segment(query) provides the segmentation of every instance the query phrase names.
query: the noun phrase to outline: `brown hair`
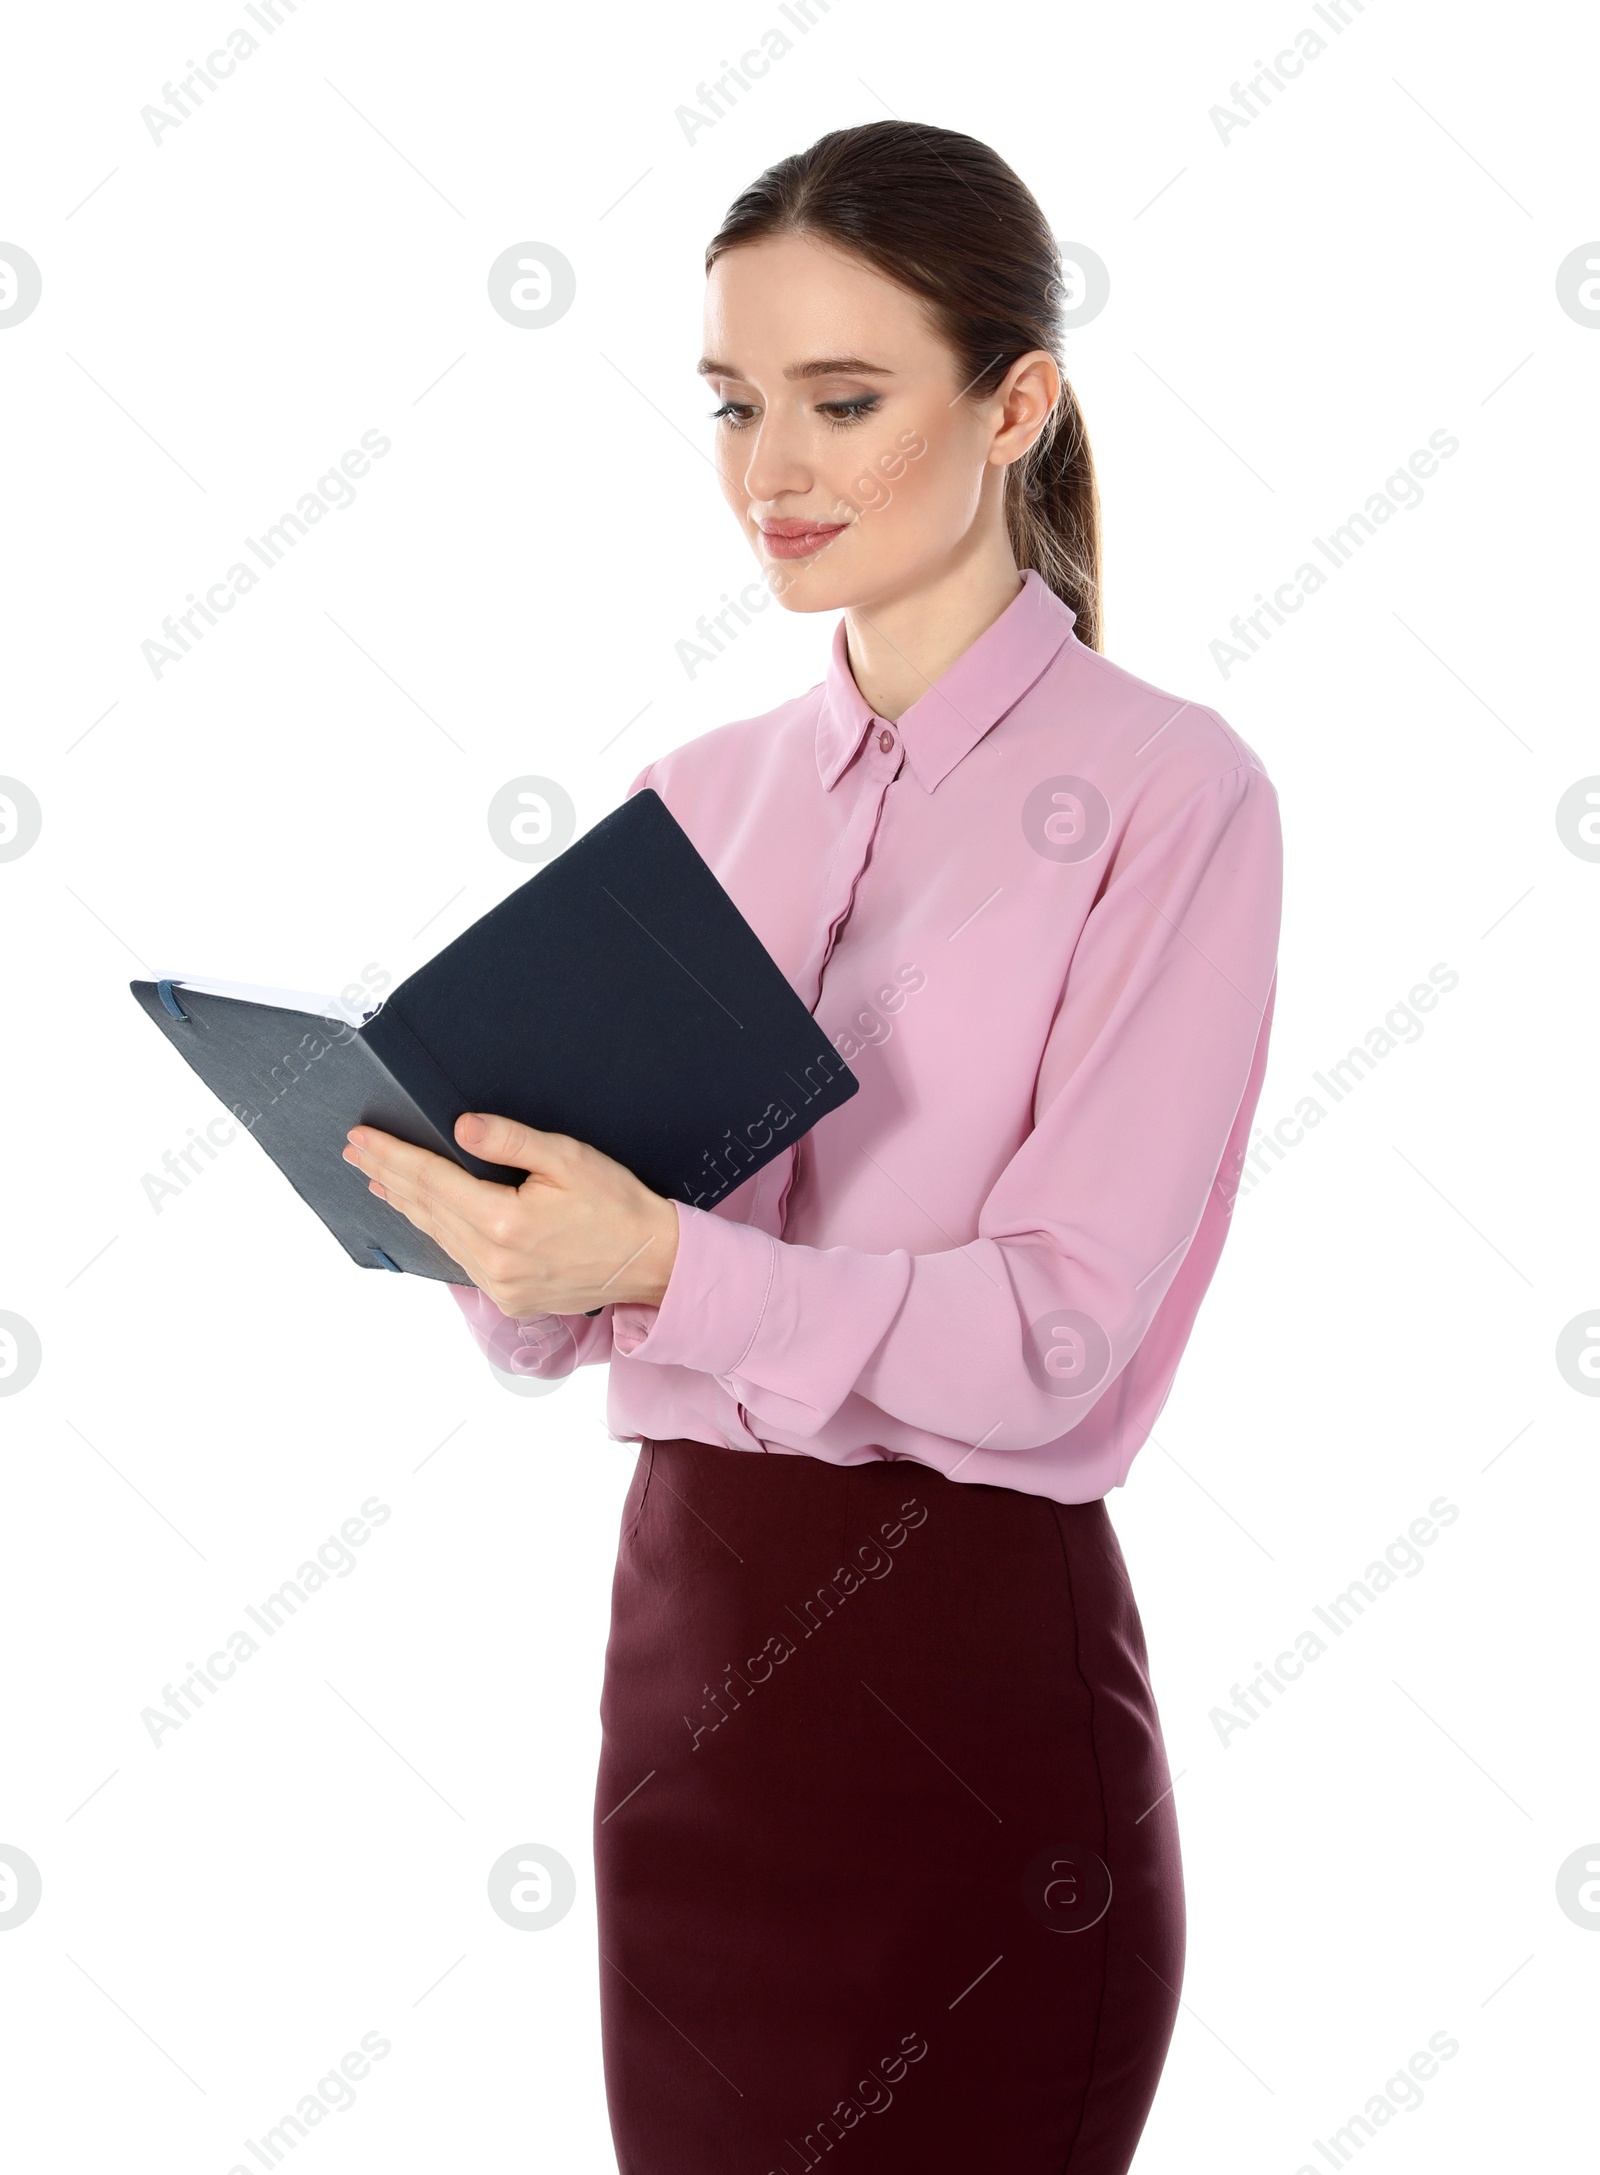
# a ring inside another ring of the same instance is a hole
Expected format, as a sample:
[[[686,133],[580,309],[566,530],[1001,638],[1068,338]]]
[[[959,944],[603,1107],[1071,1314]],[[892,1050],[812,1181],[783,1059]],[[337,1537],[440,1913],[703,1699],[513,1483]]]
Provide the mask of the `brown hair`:
[[[1019,355],[1041,348],[1061,360],[1063,281],[1058,245],[1040,206],[1014,171],[992,149],[963,133],[891,119],[831,132],[763,172],[734,202],[705,252],[706,271],[725,250],[787,231],[815,234],[857,255],[926,303],[935,326],[957,356],[967,394],[980,399],[991,395]],[[1091,451],[1079,404],[1063,373],[1057,405],[1031,450],[1006,473],[1006,516],[1017,565],[1033,569],[1076,613],[1074,632],[1089,648],[1102,646],[1100,513]]]

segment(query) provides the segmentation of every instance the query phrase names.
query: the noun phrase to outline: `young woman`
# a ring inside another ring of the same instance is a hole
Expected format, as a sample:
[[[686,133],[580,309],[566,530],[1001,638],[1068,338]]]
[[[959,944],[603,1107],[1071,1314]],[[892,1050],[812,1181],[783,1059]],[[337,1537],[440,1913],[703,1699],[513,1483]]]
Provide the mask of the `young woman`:
[[[1275,987],[1281,844],[1275,793],[1256,757],[1216,712],[1145,684],[1101,656],[1097,492],[1082,417],[1060,371],[1060,266],[1046,217],[1008,165],[965,135],[890,121],[830,134],[754,182],[709,245],[704,376],[715,396],[722,492],[776,594],[794,612],[840,611],[825,679],[768,715],[715,729],[644,771],[860,1078],[859,1094],[710,1212],[660,1198],[595,1149],[484,1113],[459,1121],[460,1144],[530,1174],[514,1194],[362,1127],[350,1158],[466,1271],[456,1298],[498,1364],[547,1376],[608,1360],[610,1431],[642,1446],[621,1522],[595,1813],[604,2044],[612,2124],[623,2175],[798,2175],[839,2146],[841,2170],[1120,2175],[1135,2153],[1174,2025],[1185,1950],[1182,1875],[1170,1783],[1138,1612],[1105,1504],[1156,1420],[1218,1257],[1262,1079]]]

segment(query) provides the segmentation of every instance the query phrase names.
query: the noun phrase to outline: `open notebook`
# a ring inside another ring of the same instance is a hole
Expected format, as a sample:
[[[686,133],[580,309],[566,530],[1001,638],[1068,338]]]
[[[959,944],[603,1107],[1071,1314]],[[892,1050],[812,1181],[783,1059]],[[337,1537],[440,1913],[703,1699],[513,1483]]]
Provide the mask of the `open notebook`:
[[[466,1272],[405,1217],[369,1192],[365,1176],[341,1156],[348,1129],[363,1122],[437,1152],[484,1180],[518,1184],[525,1174],[474,1157],[454,1142],[453,1125],[464,1110],[486,1111],[584,1140],[624,1164],[657,1193],[710,1209],[856,1091],[857,1080],[656,792],[637,792],[386,995],[354,1011],[338,998],[199,977],[164,977],[129,985],[148,1018],[253,1136],[357,1264],[463,1283]]]

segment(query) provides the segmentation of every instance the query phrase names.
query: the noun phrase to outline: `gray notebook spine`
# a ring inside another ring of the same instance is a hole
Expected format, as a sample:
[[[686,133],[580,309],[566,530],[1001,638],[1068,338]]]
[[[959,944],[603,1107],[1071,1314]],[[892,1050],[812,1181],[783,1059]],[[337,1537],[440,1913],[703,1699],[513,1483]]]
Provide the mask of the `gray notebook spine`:
[[[408,1094],[440,1141],[438,1152],[448,1154],[479,1178],[521,1186],[526,1174],[519,1170],[482,1161],[454,1142],[454,1120],[468,1107],[464,1096],[403,1019],[391,1000],[364,1023],[356,1038]],[[591,1317],[603,1312],[603,1308],[585,1310]]]
[[[468,1107],[467,1101],[430,1052],[408,1026],[391,999],[361,1026],[356,1039],[380,1061],[425,1117],[438,1137],[437,1152],[443,1153],[481,1179],[521,1185],[526,1173],[476,1158],[454,1141],[454,1122]]]

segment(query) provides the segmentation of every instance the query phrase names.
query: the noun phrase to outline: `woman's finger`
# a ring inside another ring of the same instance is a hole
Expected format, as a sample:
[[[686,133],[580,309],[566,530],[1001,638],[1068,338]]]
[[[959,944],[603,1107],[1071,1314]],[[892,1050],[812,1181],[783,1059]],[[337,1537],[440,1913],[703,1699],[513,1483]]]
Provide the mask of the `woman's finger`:
[[[347,1159],[364,1173],[375,1192],[440,1246],[471,1275],[480,1264],[483,1247],[489,1238],[488,1219],[499,1217],[515,1190],[501,1183],[478,1180],[446,1158],[368,1127],[353,1129],[359,1137],[350,1141]]]
[[[373,1182],[371,1190],[438,1245],[471,1276],[476,1263],[481,1240],[471,1226],[441,1212],[436,1202],[389,1189]]]
[[[452,1258],[471,1271],[480,1269],[487,1249],[501,1242],[496,1234],[498,1219],[515,1197],[514,1187],[485,1184],[483,1201],[471,1200],[464,1211],[435,1192],[425,1171],[409,1181],[400,1178],[389,1184],[374,1182],[374,1191],[444,1249]]]
[[[359,1126],[350,1130],[343,1153],[345,1158],[392,1192],[403,1189],[415,1197],[425,1190],[458,1213],[469,1216],[475,1195],[504,1195],[505,1186],[478,1179],[446,1157],[371,1127]]]

